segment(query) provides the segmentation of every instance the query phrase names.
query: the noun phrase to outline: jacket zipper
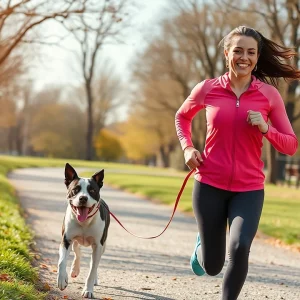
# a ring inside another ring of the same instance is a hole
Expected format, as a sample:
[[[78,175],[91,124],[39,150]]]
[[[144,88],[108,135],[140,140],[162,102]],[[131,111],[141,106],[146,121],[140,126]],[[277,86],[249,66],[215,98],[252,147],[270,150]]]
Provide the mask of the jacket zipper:
[[[230,190],[234,174],[235,170],[235,151],[236,145],[235,141],[236,131],[236,122],[238,113],[238,109],[240,106],[240,102],[241,94],[239,98],[236,98],[236,106],[235,115],[234,126],[233,141],[232,158],[232,171],[228,186],[228,190]]]

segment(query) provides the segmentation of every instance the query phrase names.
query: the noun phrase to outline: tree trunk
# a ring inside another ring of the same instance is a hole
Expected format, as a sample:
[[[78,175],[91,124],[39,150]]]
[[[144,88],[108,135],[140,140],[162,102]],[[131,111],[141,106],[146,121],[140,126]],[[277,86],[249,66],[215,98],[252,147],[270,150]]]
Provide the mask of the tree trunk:
[[[8,137],[8,150],[11,155],[13,153],[15,149],[14,148],[14,141],[15,131],[15,127],[10,127],[9,130],[8,135],[7,139]]]
[[[268,142],[267,145],[267,168],[268,172],[267,174],[266,181],[267,183],[276,184],[277,182],[277,170],[276,155],[276,151],[274,147],[272,146],[270,142]]]
[[[296,94],[296,90],[299,84],[299,82],[295,80],[288,87],[287,97],[287,101],[285,106],[286,108],[287,115],[292,125],[293,125],[295,112],[295,104],[297,99]],[[286,155],[281,153],[279,153],[279,160],[277,164],[276,164],[278,168],[278,172],[279,180],[283,181],[284,179],[285,168],[286,162]]]
[[[170,162],[169,151],[166,151],[165,146],[163,145],[161,145],[159,149],[160,156],[162,165],[164,168],[168,168],[170,166]]]
[[[93,116],[92,112],[93,110],[93,101],[91,85],[90,81],[88,81],[85,86],[86,88],[86,93],[88,102],[87,113],[87,123],[86,148],[86,160],[92,160],[93,156],[93,135],[94,131]]]
[[[22,127],[23,123],[21,120],[17,125],[16,129],[15,140],[16,150],[18,154],[18,155],[22,155],[23,144],[22,131]]]

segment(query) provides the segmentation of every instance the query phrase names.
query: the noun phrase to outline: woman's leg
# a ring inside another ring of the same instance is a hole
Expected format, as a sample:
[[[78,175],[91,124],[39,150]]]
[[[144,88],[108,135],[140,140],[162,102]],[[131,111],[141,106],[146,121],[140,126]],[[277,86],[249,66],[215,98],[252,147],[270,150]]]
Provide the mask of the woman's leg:
[[[197,256],[199,263],[203,268],[207,274],[212,276],[217,275],[221,271],[224,264],[226,249],[226,236],[227,214],[227,209],[228,199],[233,193],[223,190],[195,181],[193,193],[193,209],[198,226],[199,234],[200,232],[201,245],[198,249]]]
[[[253,191],[236,193],[229,202],[228,213],[230,233],[229,249],[229,263],[226,271],[224,275],[222,300],[236,300],[241,290],[246,278],[248,271],[248,261],[251,244],[256,233],[258,226],[262,210],[264,198],[264,190]]]

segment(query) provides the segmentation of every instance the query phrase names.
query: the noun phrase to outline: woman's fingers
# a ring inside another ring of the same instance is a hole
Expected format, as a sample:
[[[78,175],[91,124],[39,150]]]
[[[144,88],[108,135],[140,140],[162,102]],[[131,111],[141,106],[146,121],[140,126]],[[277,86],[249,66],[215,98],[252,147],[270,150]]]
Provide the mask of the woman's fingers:
[[[203,161],[201,156],[199,152],[199,151],[195,150],[197,151],[192,151],[186,158],[186,164],[191,170],[195,168],[200,166],[200,165]]]

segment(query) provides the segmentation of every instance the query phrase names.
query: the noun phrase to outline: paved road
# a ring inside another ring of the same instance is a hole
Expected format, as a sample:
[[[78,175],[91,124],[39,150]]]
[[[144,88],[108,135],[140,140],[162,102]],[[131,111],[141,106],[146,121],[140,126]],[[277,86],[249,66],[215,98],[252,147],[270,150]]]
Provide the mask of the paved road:
[[[131,299],[192,300],[196,299],[219,300],[223,273],[226,265],[221,274],[215,277],[195,277],[189,269],[189,259],[194,246],[194,242],[196,235],[196,227],[194,219],[176,212],[175,218],[166,232],[159,239],[149,240],[140,240],[126,233],[113,219],[109,232],[107,248],[100,263],[99,272],[99,280],[100,286],[95,287],[95,295],[100,299],[127,300]],[[78,278],[69,280],[69,285],[65,291],[61,292],[56,288],[56,266],[58,259],[58,251],[61,235],[61,227],[66,206],[65,195],[66,191],[63,182],[63,169],[47,168],[43,169],[28,169],[18,170],[10,174],[11,181],[17,189],[21,203],[28,215],[27,219],[36,234],[37,249],[41,255],[41,259],[37,263],[41,264],[40,273],[43,281],[51,287],[49,299],[62,299],[65,295],[70,299],[81,299],[80,295],[89,266],[89,248],[84,249],[81,272]],[[247,280],[239,298],[250,300],[271,299],[300,300],[300,255],[280,248],[275,248],[260,239],[255,239],[250,256],[250,266]],[[165,227],[173,208],[159,205],[104,185],[101,196],[106,200],[112,212],[116,214],[129,230],[143,236],[156,235]]]

